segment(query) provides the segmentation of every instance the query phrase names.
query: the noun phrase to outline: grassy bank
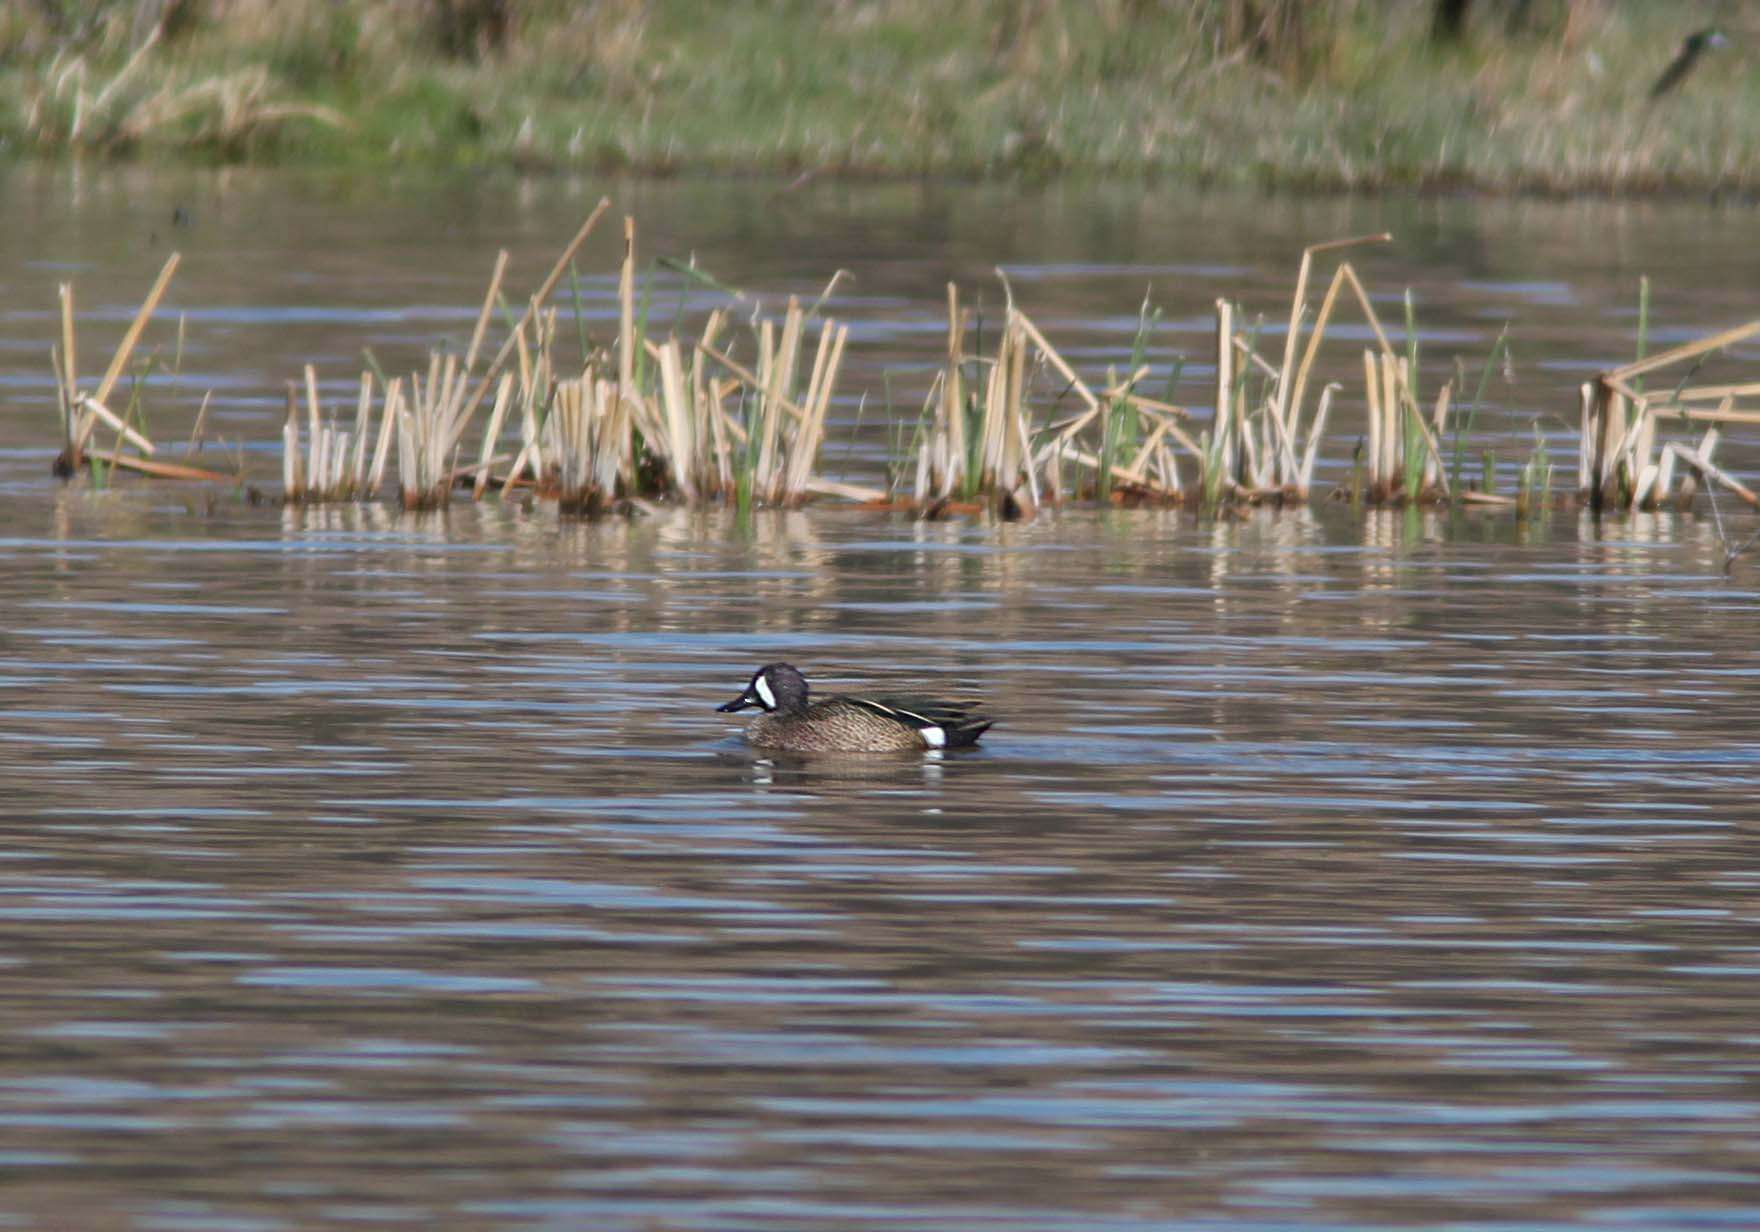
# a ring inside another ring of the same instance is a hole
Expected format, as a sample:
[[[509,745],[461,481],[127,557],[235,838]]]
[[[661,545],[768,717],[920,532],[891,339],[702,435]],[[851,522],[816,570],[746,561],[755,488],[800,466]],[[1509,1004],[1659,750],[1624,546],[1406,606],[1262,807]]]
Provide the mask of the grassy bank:
[[[854,0],[705,4],[674,0],[526,0],[15,0],[0,17],[0,150],[15,157],[83,151],[105,156],[375,164],[422,163],[734,173],[994,176],[1119,175],[1300,187],[1466,186],[1491,191],[1754,191],[1760,188],[1760,99],[1747,32],[1725,28],[1729,40],[1659,99],[1650,92],[1684,38],[1728,8],[1700,0],[1475,0],[1459,38],[1438,38],[1433,6],[1412,0],[1000,0],[951,6],[931,0]]]

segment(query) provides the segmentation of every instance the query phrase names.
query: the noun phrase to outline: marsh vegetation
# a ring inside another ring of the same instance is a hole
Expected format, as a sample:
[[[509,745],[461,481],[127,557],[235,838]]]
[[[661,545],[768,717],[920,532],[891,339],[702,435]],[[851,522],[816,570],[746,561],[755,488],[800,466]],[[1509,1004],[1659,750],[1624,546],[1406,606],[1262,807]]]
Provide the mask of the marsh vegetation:
[[[1127,354],[1084,376],[1032,317],[1002,269],[1000,322],[973,313],[957,283],[947,283],[945,349],[914,422],[886,397],[883,422],[895,442],[884,489],[825,474],[821,463],[850,329],[830,315],[841,269],[809,305],[790,295],[779,316],[693,264],[638,261],[636,219],[624,217],[615,332],[596,337],[574,297],[572,319],[550,299],[567,280],[578,284],[585,247],[611,206],[601,198],[532,291],[511,289],[508,250],[499,251],[462,353],[436,342],[423,369],[390,376],[368,347],[351,405],[325,407],[312,363],[287,384],[280,499],[295,504],[375,499],[395,454],[399,503],[410,511],[445,507],[459,490],[476,500],[528,491],[569,515],[648,509],[650,502],[786,508],[824,497],[933,516],[988,511],[1015,520],[1063,503],[1194,505],[1210,513],[1249,505],[1303,503],[1318,495],[1374,505],[1480,504],[1532,515],[1554,504],[1554,463],[1542,422],[1549,409],[1533,408],[1533,437],[1514,496],[1498,492],[1494,457],[1472,430],[1494,369],[1508,361],[1508,329],[1497,336],[1474,380],[1463,361],[1433,391],[1421,389],[1421,335],[1413,293],[1405,292],[1403,330],[1390,334],[1349,254],[1393,239],[1385,232],[1306,246],[1280,333],[1227,297],[1217,299],[1209,394],[1197,404],[1179,394],[1183,355],[1157,369],[1159,310],[1144,297]],[[1760,497],[1712,458],[1724,430],[1760,421],[1746,403],[1760,393],[1760,381],[1700,379],[1705,363],[1760,333],[1758,320],[1648,354],[1648,280],[1641,284],[1635,359],[1580,386],[1576,484],[1557,497],[1601,507],[1691,506],[1700,483],[1718,485],[1753,507]],[[59,285],[60,337],[52,353],[62,444],[55,470],[66,477],[88,467],[99,484],[116,467],[168,478],[222,479],[209,469],[163,462],[146,433],[145,377],[168,362],[161,347],[129,364],[182,258],[171,254],[94,387],[81,382],[74,284]],[[1348,310],[1372,341],[1360,350],[1361,384],[1314,377],[1328,332]],[[721,302],[698,318],[654,313],[655,280],[666,270],[709,288]],[[1313,476],[1326,448],[1350,450],[1349,480],[1316,493]],[[1703,433],[1695,442],[1659,438],[1666,424]],[[1357,430],[1339,424],[1334,407],[1361,408]],[[180,364],[187,326],[180,319],[170,366]],[[127,403],[120,413],[109,405],[132,370]],[[1673,387],[1643,387],[1663,371],[1680,374]],[[94,446],[100,430],[114,434],[108,452]]]
[[[1726,7],[1703,0],[1664,5],[1631,0],[1485,0],[1436,6],[1387,0],[1200,0],[1053,0],[952,5],[916,0],[704,5],[681,0],[530,1],[484,0],[22,0],[0,14],[0,150],[305,162],[411,163],[785,175],[1167,176],[1190,182],[1344,188],[1396,185],[1542,191],[1753,190],[1760,178],[1760,82],[1745,70],[1744,31],[1717,29]],[[1693,36],[1703,50],[1669,78]]]

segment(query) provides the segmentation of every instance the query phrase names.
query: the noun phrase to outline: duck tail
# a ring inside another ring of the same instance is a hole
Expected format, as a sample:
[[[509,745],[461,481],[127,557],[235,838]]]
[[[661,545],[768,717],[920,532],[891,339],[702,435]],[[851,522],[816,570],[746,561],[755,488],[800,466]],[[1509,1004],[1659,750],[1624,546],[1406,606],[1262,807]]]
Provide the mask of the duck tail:
[[[994,720],[986,717],[974,717],[944,726],[947,748],[968,747],[976,744],[981,736],[993,725]]]

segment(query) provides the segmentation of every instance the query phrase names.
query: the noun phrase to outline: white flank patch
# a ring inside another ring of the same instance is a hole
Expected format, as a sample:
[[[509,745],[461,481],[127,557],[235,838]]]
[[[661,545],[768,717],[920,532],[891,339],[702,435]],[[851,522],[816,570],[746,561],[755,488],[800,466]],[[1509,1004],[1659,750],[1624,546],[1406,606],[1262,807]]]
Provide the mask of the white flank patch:
[[[941,727],[931,725],[918,730],[927,747],[937,749],[944,747],[946,743],[946,733]]]
[[[766,710],[774,710],[776,706],[776,700],[773,692],[764,677],[760,675],[754,682],[754,689]]]

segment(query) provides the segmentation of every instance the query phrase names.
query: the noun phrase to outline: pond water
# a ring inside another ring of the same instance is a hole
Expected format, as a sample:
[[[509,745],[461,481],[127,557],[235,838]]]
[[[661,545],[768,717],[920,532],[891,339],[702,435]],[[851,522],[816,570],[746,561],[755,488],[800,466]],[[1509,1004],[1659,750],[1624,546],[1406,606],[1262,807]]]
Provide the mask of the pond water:
[[[581,1227],[614,1229],[1731,1228],[1760,1225],[1759,561],[1744,555],[1729,573],[1707,509],[1620,517],[1352,510],[1343,504],[1209,521],[1188,512],[1062,510],[1025,524],[911,519],[830,508],[751,517],[674,511],[589,524],[498,501],[422,517],[357,506],[284,511],[186,485],[60,486],[49,476],[54,283],[76,277],[94,369],[172,244],[186,252],[171,306],[188,314],[181,385],[162,380],[154,435],[175,441],[211,387],[216,429],[272,477],[284,380],[311,359],[343,390],[367,345],[394,371],[466,332],[497,245],[533,280],[603,190],[638,213],[655,252],[685,255],[770,302],[851,269],[835,307],[859,326],[841,406],[850,476],[876,478],[887,456],[878,387],[921,398],[948,276],[976,285],[996,264],[1085,364],[1123,363],[1146,282],[1174,325],[1164,349],[1204,356],[1210,303],[1224,292],[1280,316],[1302,242],[1390,227],[1401,242],[1361,262],[1390,309],[1411,284],[1438,375],[1512,324],[1516,366],[1485,422],[1506,463],[1585,374],[1631,353],[1637,272],[1654,274],[1658,344],[1747,319],[1760,272],[1748,214],[1711,207],[1217,199],[1160,190],[817,186],[780,197],[765,183],[391,180],[62,168],[7,173],[0,342],[0,833],[0,1221],[22,1228]],[[977,751],[931,758],[764,759],[715,707],[770,658],[797,662],[821,688],[981,690],[1000,721]],[[610,232],[584,291],[589,321],[609,303]],[[1568,424],[1545,421],[1562,462],[1575,457]]]

